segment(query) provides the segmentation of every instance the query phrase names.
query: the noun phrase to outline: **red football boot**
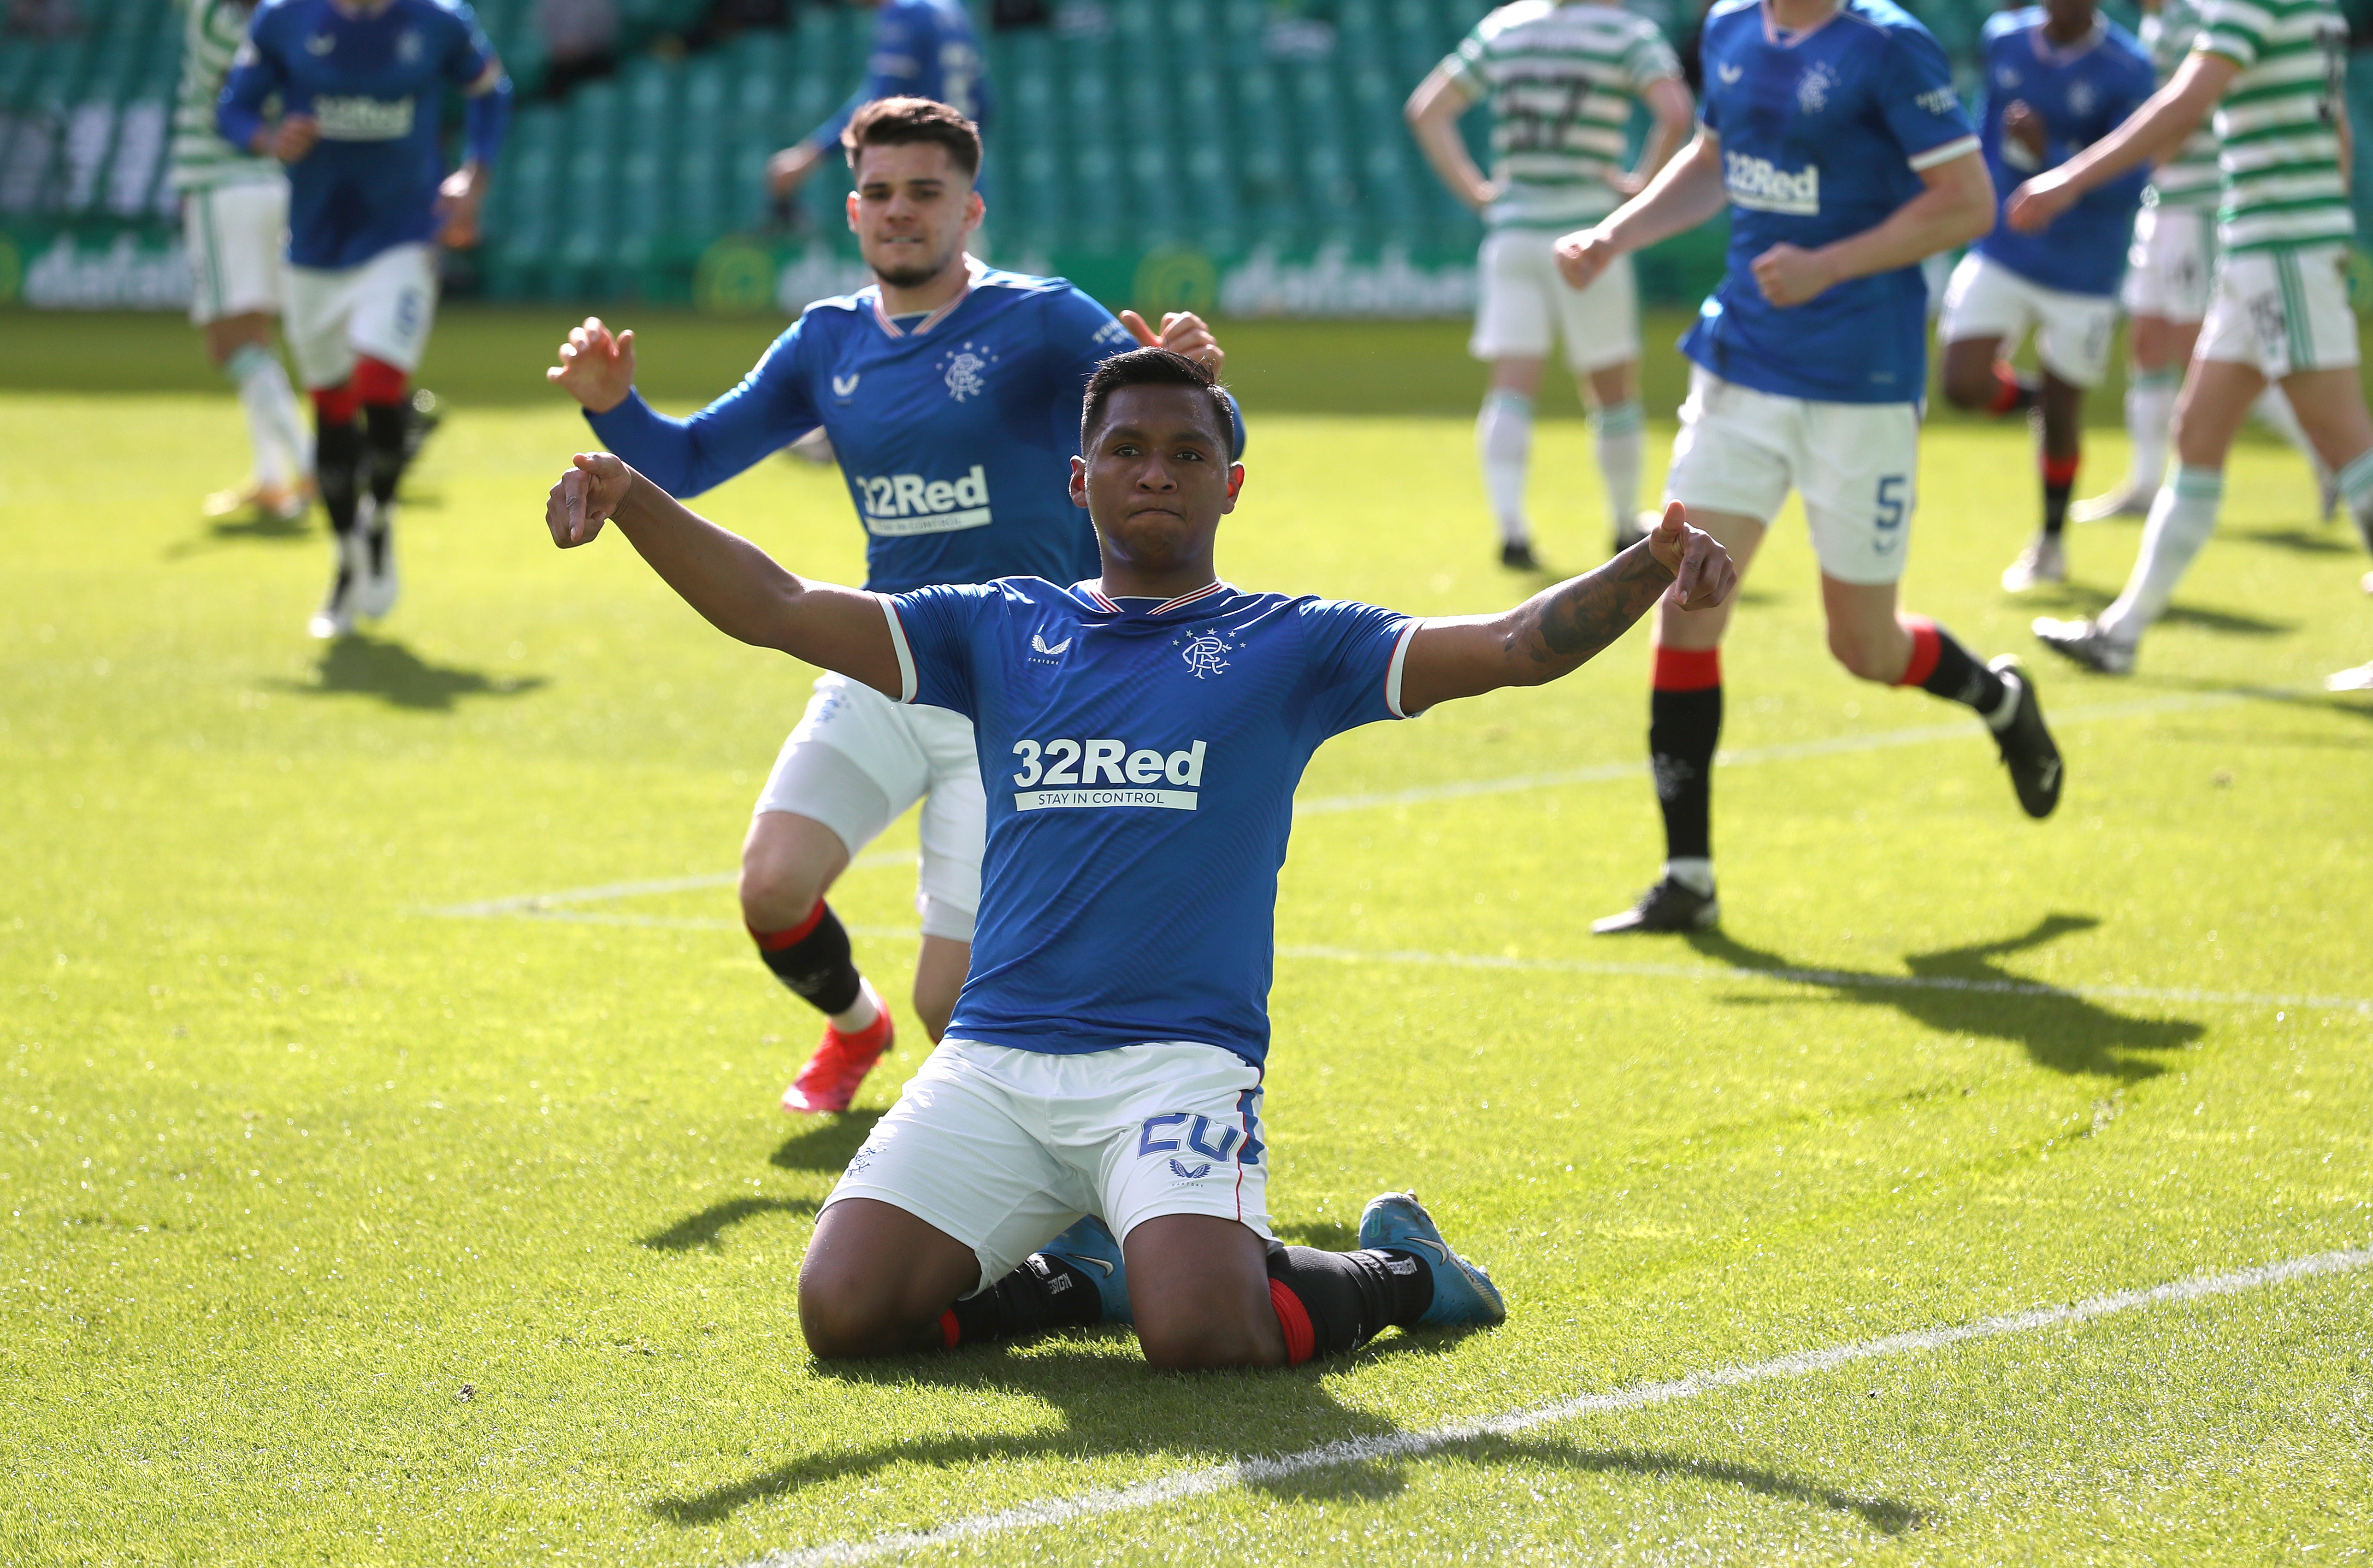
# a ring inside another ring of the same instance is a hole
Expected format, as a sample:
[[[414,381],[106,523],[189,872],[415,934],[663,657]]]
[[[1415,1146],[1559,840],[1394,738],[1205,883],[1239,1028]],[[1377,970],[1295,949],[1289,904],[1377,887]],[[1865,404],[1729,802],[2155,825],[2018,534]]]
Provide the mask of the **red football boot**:
[[[871,1025],[849,1034],[828,1024],[818,1047],[784,1093],[780,1104],[784,1112],[797,1114],[833,1114],[846,1111],[869,1071],[892,1048],[894,1034],[892,1017],[884,1008]]]

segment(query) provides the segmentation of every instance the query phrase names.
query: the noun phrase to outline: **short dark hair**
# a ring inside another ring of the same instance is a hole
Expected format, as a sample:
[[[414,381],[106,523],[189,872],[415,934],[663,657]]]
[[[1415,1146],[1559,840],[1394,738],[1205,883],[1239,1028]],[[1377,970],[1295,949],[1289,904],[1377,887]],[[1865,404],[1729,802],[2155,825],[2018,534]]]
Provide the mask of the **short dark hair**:
[[[944,103],[916,97],[895,97],[874,100],[857,111],[839,137],[850,169],[855,170],[862,146],[935,143],[946,148],[952,160],[970,178],[976,178],[982,159],[982,143],[976,124]]]
[[[1107,358],[1093,372],[1086,384],[1081,422],[1081,447],[1085,451],[1093,433],[1100,427],[1106,403],[1115,392],[1131,386],[1176,386],[1202,390],[1210,404],[1222,451],[1233,452],[1235,406],[1215,375],[1199,361],[1159,346],[1142,346]]]

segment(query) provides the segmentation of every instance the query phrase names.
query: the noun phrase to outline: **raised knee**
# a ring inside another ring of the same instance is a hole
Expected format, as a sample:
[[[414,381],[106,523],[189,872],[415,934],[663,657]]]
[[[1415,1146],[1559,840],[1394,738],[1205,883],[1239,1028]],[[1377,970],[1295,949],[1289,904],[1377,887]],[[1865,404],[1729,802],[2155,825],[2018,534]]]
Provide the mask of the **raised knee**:
[[[1140,1313],[1135,1328],[1147,1363],[1159,1370],[1193,1371],[1279,1365],[1284,1364],[1284,1346],[1272,1319],[1267,1326],[1273,1331],[1264,1336],[1261,1325],[1240,1319],[1232,1313]]]
[[[739,895],[746,922],[754,929],[766,931],[796,923],[811,912],[823,892],[822,880],[810,869],[797,864],[790,857],[754,846],[745,849],[739,882]]]
[[[911,1345],[924,1325],[906,1321],[885,1292],[867,1288],[860,1281],[835,1276],[828,1271],[803,1270],[799,1281],[798,1303],[801,1332],[811,1353],[822,1360],[853,1359],[894,1353]]]

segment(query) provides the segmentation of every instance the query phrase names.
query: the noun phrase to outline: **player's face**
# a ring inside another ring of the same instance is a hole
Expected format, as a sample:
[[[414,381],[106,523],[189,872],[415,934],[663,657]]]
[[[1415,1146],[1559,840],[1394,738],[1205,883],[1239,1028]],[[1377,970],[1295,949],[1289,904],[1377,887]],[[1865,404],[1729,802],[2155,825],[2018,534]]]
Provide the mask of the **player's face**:
[[[2081,35],[2089,31],[2093,25],[2098,0],[2044,0],[2044,7],[2052,30],[2063,38]]]
[[[971,181],[946,148],[936,142],[863,146],[854,171],[856,187],[848,200],[848,219],[866,263],[884,282],[902,288],[918,287],[947,270],[962,252],[967,237],[982,217],[983,205]]]
[[[1131,386],[1112,392],[1090,451],[1073,462],[1073,501],[1087,508],[1107,556],[1151,575],[1209,561],[1220,517],[1233,510],[1245,474],[1242,466],[1229,463],[1227,435],[1220,429],[1210,396],[1198,389],[1176,386]]]

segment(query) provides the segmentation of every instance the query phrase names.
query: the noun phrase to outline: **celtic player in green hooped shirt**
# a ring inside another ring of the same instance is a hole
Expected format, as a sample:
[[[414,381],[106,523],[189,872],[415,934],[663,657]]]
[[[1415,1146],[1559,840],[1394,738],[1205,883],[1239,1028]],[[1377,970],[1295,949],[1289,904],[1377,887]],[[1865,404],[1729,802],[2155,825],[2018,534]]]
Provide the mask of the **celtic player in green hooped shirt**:
[[[2346,30],[2333,0],[2205,0],[2192,52],[2164,88],[2116,130],[2065,163],[2019,186],[2005,211],[2013,228],[2036,232],[2087,192],[2152,157],[2174,151],[2213,109],[2221,143],[2219,233],[2224,257],[2175,414],[2177,472],[2154,498],[2138,560],[2120,598],[2092,620],[2036,620],[2036,635],[2063,655],[2105,673],[2129,673],[2144,632],[2165,610],[2180,578],[2213,530],[2222,497],[2224,463],[2234,437],[2266,383],[2279,383],[2371,548],[2373,544],[2373,424],[2359,380],[2356,325],[2347,301],[2346,258],[2355,226],[2345,187],[2350,138],[2342,91]],[[2332,676],[2332,689],[2373,689],[2373,663]]]

